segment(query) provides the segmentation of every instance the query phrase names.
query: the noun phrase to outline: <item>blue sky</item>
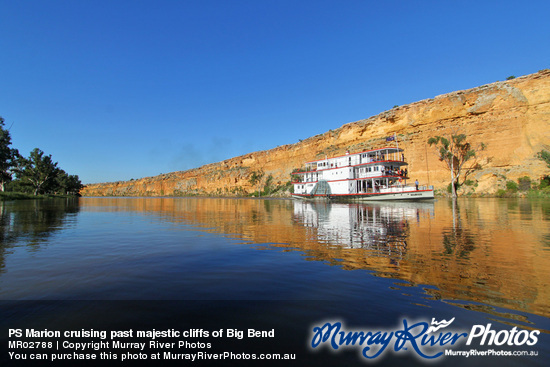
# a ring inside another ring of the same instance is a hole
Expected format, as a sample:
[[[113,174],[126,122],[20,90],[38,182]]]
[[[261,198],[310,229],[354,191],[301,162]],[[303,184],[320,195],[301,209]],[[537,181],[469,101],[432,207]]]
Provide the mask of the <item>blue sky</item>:
[[[192,168],[251,152],[289,144],[405,104],[447,93],[550,68],[550,1],[379,1],[357,0],[340,1],[256,0],[147,1],[85,0],[14,1],[0,0],[0,114],[11,129],[13,145],[25,156],[36,146],[48,154],[67,172],[79,175],[83,183],[125,180]]]

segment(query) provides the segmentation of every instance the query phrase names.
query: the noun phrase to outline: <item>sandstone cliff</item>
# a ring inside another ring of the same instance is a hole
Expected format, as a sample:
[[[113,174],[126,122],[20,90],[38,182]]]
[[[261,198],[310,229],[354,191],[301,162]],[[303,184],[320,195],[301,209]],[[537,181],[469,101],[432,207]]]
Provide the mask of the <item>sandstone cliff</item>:
[[[290,180],[291,171],[302,166],[304,162],[324,157],[342,154],[348,149],[351,153],[387,146],[385,137],[397,134],[399,147],[404,149],[412,179],[418,179],[421,183],[434,185],[436,189],[443,189],[449,184],[449,173],[438,159],[433,147],[426,146],[429,137],[448,134],[454,129],[466,134],[472,144],[484,142],[487,147],[480,158],[484,168],[473,173],[470,178],[476,184],[469,188],[477,193],[492,193],[505,186],[505,182],[525,176],[538,180],[547,170],[546,165],[535,156],[542,149],[550,150],[550,70],[544,70],[537,73],[502,82],[498,82],[467,90],[450,93],[433,98],[398,107],[367,119],[346,124],[337,129],[304,140],[295,144],[282,146],[266,151],[255,152],[193,169],[130,181],[92,184],[82,190],[83,196],[160,196],[183,195],[242,195],[255,191],[259,187],[251,184],[253,172],[264,172],[264,182],[271,174],[274,185],[282,185]]]

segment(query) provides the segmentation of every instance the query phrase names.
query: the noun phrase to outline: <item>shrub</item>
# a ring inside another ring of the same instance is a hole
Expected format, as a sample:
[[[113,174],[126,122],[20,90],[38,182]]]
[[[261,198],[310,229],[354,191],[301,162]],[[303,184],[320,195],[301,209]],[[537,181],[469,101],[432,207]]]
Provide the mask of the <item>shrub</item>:
[[[513,192],[517,192],[518,190],[518,184],[516,182],[512,181],[507,181],[506,183],[506,187],[507,191]]]
[[[255,185],[259,183],[264,175],[264,172],[260,170],[261,171],[256,171],[252,172],[251,176],[249,177],[249,181],[251,185]]]

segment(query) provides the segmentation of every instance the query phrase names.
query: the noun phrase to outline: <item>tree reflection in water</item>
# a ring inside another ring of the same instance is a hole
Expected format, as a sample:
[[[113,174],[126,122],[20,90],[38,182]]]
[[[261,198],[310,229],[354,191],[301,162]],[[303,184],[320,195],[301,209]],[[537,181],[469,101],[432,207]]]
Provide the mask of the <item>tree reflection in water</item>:
[[[467,229],[463,228],[462,223],[460,209],[459,205],[456,200],[451,200],[450,203],[453,218],[452,227],[443,231],[443,241],[444,253],[447,255],[454,255],[459,258],[467,258],[471,252],[476,249],[475,241],[474,240],[475,236]]]
[[[38,251],[43,244],[47,243],[50,236],[58,230],[66,228],[71,221],[76,221],[76,217],[79,210],[79,205],[78,198],[70,198],[66,199],[46,199],[38,200],[0,201],[0,271],[3,271],[5,264],[5,254],[9,252],[13,247],[24,246],[30,251]]]

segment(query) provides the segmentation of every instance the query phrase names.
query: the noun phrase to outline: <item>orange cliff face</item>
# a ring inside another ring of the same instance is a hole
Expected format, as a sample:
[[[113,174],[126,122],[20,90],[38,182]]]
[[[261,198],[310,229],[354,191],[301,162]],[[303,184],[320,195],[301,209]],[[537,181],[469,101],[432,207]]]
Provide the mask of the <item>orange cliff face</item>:
[[[292,170],[301,167],[304,162],[342,154],[348,150],[352,153],[387,146],[385,138],[396,134],[399,146],[404,149],[410,175],[412,180],[418,179],[421,183],[434,185],[436,189],[444,189],[449,183],[450,174],[438,160],[434,147],[427,146],[427,140],[436,135],[449,135],[453,130],[465,134],[473,145],[484,143],[487,149],[478,157],[483,168],[472,173],[468,178],[474,182],[475,193],[493,193],[505,187],[506,181],[525,176],[537,180],[548,171],[545,164],[535,156],[543,149],[550,150],[550,70],[544,70],[537,73],[502,82],[498,82],[468,90],[455,92],[395,108],[364,120],[346,124],[339,128],[304,140],[295,144],[283,146],[266,151],[255,152],[198,168],[129,181],[87,185],[81,192],[83,196],[168,196],[191,195],[242,195],[256,191],[260,184],[251,185],[251,178],[254,172],[264,172],[263,181],[272,176],[274,185],[281,185],[289,181]]]

